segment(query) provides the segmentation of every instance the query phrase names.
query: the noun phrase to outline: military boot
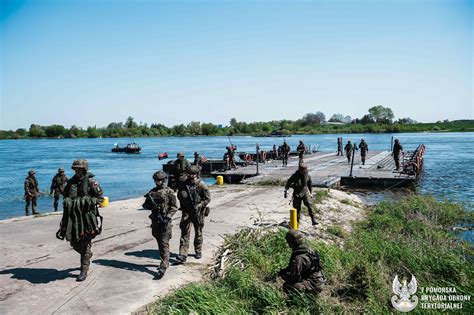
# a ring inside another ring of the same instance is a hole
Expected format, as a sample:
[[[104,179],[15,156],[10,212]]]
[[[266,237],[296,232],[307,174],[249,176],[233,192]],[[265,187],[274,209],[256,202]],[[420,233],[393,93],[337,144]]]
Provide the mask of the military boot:
[[[318,225],[319,224],[315,218],[314,216],[311,216],[312,225]]]
[[[90,250],[90,248],[87,248],[85,253],[82,255],[81,256],[81,271],[79,275],[76,280],[79,281],[83,281],[87,278],[87,274],[89,269],[90,264],[90,260],[93,254]]]
[[[80,282],[86,280],[87,276],[87,271],[83,270],[82,269],[80,273],[76,279],[76,281]]]
[[[197,259],[201,259],[202,257],[202,253],[200,252],[196,252],[195,257]]]
[[[157,271],[156,279],[161,279],[164,275],[166,272],[166,268],[161,267],[159,268],[158,269],[158,273]]]
[[[176,258],[176,259],[178,262],[179,263],[185,263],[187,261],[187,257],[184,255],[178,255]]]

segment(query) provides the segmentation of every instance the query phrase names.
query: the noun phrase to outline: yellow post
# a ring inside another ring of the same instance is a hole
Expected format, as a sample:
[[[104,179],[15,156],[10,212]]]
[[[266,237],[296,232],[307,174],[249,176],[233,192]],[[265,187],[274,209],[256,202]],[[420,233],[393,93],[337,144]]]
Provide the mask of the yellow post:
[[[297,210],[295,208],[291,208],[293,209],[290,209],[290,228],[296,230],[298,230],[299,226],[298,228],[297,214]]]
[[[109,199],[106,195],[103,200],[99,205],[99,207],[103,208],[108,206],[109,202]]]
[[[224,183],[223,176],[219,175],[218,177],[217,175],[217,185],[223,185]]]

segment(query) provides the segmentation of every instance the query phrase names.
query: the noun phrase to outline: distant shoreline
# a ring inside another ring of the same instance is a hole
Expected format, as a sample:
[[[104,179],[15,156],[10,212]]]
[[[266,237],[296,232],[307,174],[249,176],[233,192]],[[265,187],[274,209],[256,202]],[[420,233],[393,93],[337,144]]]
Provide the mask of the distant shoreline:
[[[7,131],[0,130],[0,140],[15,139],[39,139],[104,138],[134,138],[204,136],[245,136],[268,137],[282,137],[294,135],[339,134],[367,134],[390,133],[416,133],[420,132],[427,133],[454,132],[474,132],[474,120],[462,120],[431,123],[413,123],[409,124],[395,123],[371,123],[367,124],[357,123],[325,123],[321,124],[298,121],[284,121],[278,121],[249,123],[243,122],[236,122],[229,126],[215,125],[211,123],[204,123],[196,122],[169,127],[160,124],[127,126],[121,123],[110,124],[106,127],[88,127],[84,129],[75,125],[68,129],[61,125],[43,126],[32,124],[29,129],[20,128],[15,131],[11,130]]]

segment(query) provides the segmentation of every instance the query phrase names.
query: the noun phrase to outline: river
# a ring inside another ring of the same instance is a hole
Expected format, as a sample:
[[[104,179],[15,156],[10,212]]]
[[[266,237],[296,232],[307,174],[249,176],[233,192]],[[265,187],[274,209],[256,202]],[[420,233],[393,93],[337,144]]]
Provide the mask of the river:
[[[163,137],[161,138],[140,138],[135,140],[142,148],[142,154],[132,155],[120,153],[112,153],[111,149],[116,143],[122,146],[134,140],[125,138],[99,139],[50,139],[28,140],[0,140],[0,219],[4,219],[24,215],[23,183],[29,169],[35,169],[41,192],[49,191],[51,180],[59,167],[64,167],[69,178],[74,174],[70,167],[73,160],[83,157],[89,161],[90,170],[96,177],[111,201],[142,196],[153,186],[152,174],[169,160],[158,161],[157,157],[158,153],[168,152],[170,158],[174,158],[177,152],[183,152],[192,162],[194,150],[209,158],[221,159],[229,142],[229,137]],[[359,143],[361,138],[366,139],[370,150],[389,150],[392,136],[399,139],[405,150],[414,150],[421,142],[426,145],[424,171],[418,185],[418,193],[433,194],[437,198],[469,203],[474,199],[474,138],[472,133],[401,133],[397,134],[346,134],[298,135],[286,138],[293,150],[300,140],[323,151],[337,151],[336,138],[342,136],[345,144],[348,139]],[[237,145],[239,151],[254,152],[256,142],[263,149],[271,150],[273,144],[281,145],[283,138],[258,138],[246,136],[230,137],[233,144]],[[53,198],[46,195],[38,199],[38,211],[43,212],[52,211]],[[207,183],[213,183],[212,179],[206,179]]]

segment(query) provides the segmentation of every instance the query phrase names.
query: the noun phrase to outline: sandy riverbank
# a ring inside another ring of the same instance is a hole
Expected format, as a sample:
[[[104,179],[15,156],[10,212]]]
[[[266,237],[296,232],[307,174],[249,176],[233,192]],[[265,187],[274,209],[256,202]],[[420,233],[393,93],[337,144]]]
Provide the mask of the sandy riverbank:
[[[283,188],[268,186],[227,185],[211,188],[212,200],[211,211],[204,228],[204,255],[200,261],[190,257],[185,265],[172,266],[161,280],[153,280],[159,263],[157,246],[149,227],[148,211],[140,209],[144,198],[139,198],[113,202],[100,212],[104,217],[104,229],[102,234],[94,240],[92,262],[89,278],[83,283],[76,282],[75,277],[79,272],[79,256],[70,248],[69,243],[55,239],[60,219],[59,213],[40,217],[24,217],[0,221],[0,244],[1,250],[0,273],[0,314],[42,313],[89,313],[128,314],[179,286],[202,278],[204,272],[212,261],[213,254],[222,243],[223,235],[235,232],[242,227],[264,222],[281,222],[288,219],[289,199],[283,199]],[[337,242],[338,238],[327,231],[329,226],[338,225],[350,232],[352,221],[363,219],[365,207],[362,200],[355,195],[331,189],[328,196],[318,207],[317,217],[320,225],[312,227],[308,216],[304,216],[301,229],[328,242]],[[178,225],[180,217],[179,211],[174,220],[173,235],[170,246],[173,254],[178,250],[180,233]]]

